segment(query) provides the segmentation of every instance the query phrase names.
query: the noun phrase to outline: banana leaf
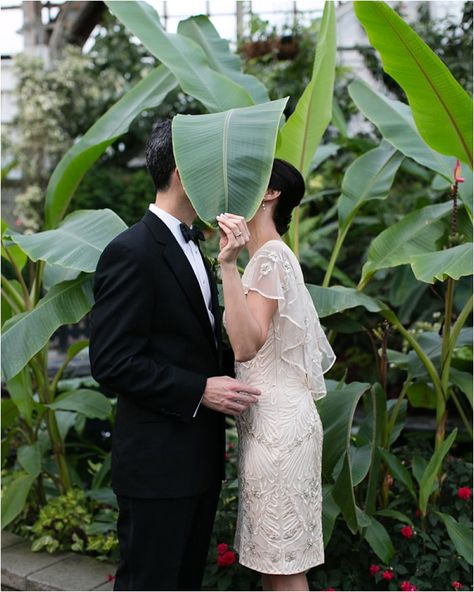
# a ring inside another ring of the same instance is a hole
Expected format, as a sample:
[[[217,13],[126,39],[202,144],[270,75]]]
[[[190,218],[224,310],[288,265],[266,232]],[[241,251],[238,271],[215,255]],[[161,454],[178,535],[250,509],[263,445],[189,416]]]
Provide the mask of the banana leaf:
[[[183,185],[199,217],[203,220],[215,222],[215,216],[226,211],[241,215],[250,220],[261,203],[268,184],[272,166],[278,128],[287,98],[248,107],[235,109],[224,112],[202,115],[177,115],[173,120],[172,130],[174,155]]]
[[[1,528],[3,529],[15,519],[23,510],[26,504],[29,492],[36,479],[36,476],[26,473],[19,473],[16,477],[5,489],[2,495],[1,506]]]
[[[99,258],[106,245],[118,234],[127,228],[126,224],[112,211],[108,209],[101,210],[82,210],[76,211],[66,217],[63,223],[57,229],[26,235],[14,234],[11,239],[19,245],[32,261],[40,260],[69,269],[90,272],[94,272]]]
[[[380,145],[357,158],[348,168],[343,178],[341,192],[338,202],[338,214],[340,227],[344,230],[348,227],[363,204],[372,200],[384,200],[388,195],[396,173],[404,157],[388,142],[383,141]]]
[[[433,490],[433,487],[438,476],[444,459],[455,440],[457,435],[457,427],[436,450],[425,468],[419,481],[420,490],[419,497],[419,508],[422,514],[426,515],[429,498]]]
[[[333,286],[328,288],[324,288],[310,284],[306,285],[313,300],[316,309],[320,318],[321,318],[353,308],[360,306],[364,307],[368,312],[378,312],[384,309],[385,305],[380,301],[374,298],[370,297],[355,289],[341,286]]]
[[[466,243],[451,248],[426,254],[422,254],[411,257],[411,263],[413,271],[418,280],[428,283],[435,283],[436,280],[443,281],[448,277],[458,280],[460,277],[472,275],[473,271],[472,261],[473,259],[473,243]]]
[[[254,76],[241,72],[241,62],[239,56],[230,51],[228,41],[220,37],[214,26],[207,16],[203,15],[197,15],[181,21],[178,25],[178,33],[192,40],[200,46],[204,52],[208,61],[209,66],[216,71],[225,75],[232,80],[246,89],[256,104],[266,102],[270,100],[266,87]]]
[[[332,108],[336,58],[336,22],[334,2],[326,0],[318,38],[311,81],[300,98],[294,111],[280,132],[279,142],[276,156],[291,163],[306,177],[309,173],[312,160],[323,135],[332,118]]]
[[[105,2],[109,9],[124,25],[129,31],[135,35],[152,54],[175,76],[184,92],[199,100],[210,112],[217,112],[239,107],[252,105],[254,102],[245,88],[224,74],[214,70],[210,67],[205,53],[200,46],[191,39],[182,35],[167,33],[162,26],[157,11],[145,1],[112,0]]]
[[[341,388],[328,388],[327,396],[317,401],[317,406],[324,429],[324,436],[322,468],[326,481],[334,482],[331,490],[331,495],[339,507],[350,530],[354,533],[359,529],[354,491],[353,469],[350,452],[351,431],[355,410],[360,399],[365,392],[370,389],[370,384],[352,383]]]
[[[69,149],[56,167],[49,181],[46,194],[45,209],[45,227],[50,230],[64,217],[71,199],[79,183],[86,172],[115,140],[127,131],[134,118],[144,110],[152,108],[160,104],[169,92],[175,88],[177,84],[176,78],[163,66],[159,66],[149,74],[129,91],[103,115],[99,118],[80,140]]]
[[[412,256],[429,253],[436,250],[436,243],[445,231],[445,226],[441,219],[451,211],[451,206],[449,202],[425,207],[410,213],[398,222],[389,227],[381,233],[372,241],[368,251],[368,259],[362,270],[362,283],[378,269],[395,267],[403,264],[410,263]]]
[[[56,398],[54,402],[46,405],[45,406],[55,410],[71,411],[75,411],[82,414],[88,418],[92,418],[105,419],[110,416],[112,408],[110,400],[102,394],[92,390],[86,389],[80,389],[75,391],[70,391]]]
[[[459,554],[471,565],[473,565],[473,530],[463,523],[456,521],[453,517],[448,514],[440,512],[436,512],[436,515],[444,522],[449,536]]]
[[[33,444],[29,445],[24,445],[18,448],[17,453],[17,458],[19,463],[25,470],[29,474],[36,477],[41,473],[42,455],[41,445],[39,441],[37,441]]]
[[[446,156],[432,149],[423,139],[417,129],[410,107],[402,102],[388,98],[361,80],[356,80],[349,85],[348,89],[351,97],[360,111],[378,128],[384,139],[406,156],[436,172],[450,183],[453,179],[453,171],[455,163],[455,158]]]
[[[380,52],[384,70],[405,90],[418,130],[426,143],[440,153],[455,157],[472,166],[473,124],[472,112],[473,108],[472,101],[468,94],[459,84],[446,66],[405,21],[383,1],[355,1],[354,6],[355,14],[365,29],[371,43]]]
[[[4,326],[1,342],[3,352],[2,359],[2,367],[3,379],[8,382],[19,373],[33,356],[45,346],[56,329],[63,325],[78,322],[90,309],[93,303],[92,286],[92,275],[84,274],[75,280],[59,284],[53,287],[44,298],[39,301],[33,310],[13,316]]]

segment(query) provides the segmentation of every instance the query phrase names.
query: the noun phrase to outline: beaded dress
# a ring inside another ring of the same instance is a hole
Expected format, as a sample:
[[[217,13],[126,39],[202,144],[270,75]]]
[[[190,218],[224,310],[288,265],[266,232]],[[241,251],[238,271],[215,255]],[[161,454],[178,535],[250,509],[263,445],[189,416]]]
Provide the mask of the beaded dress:
[[[235,544],[240,563],[261,573],[274,574],[292,574],[301,572],[324,562],[322,527],[321,459],[323,438],[322,425],[313,401],[327,394],[323,375],[333,364],[335,355],[323,332],[310,295],[305,285],[299,262],[283,241],[271,240],[264,244],[251,258],[242,277],[245,293],[252,289],[267,297],[278,301],[265,344],[252,361],[236,364],[236,379],[261,389],[260,399],[237,418],[239,441],[239,504]]]

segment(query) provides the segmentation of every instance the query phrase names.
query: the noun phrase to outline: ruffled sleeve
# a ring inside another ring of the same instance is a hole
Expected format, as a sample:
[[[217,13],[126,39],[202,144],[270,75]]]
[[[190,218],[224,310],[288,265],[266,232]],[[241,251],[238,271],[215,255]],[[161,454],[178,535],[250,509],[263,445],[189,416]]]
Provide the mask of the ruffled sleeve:
[[[289,248],[281,241],[272,241],[270,245],[259,250],[250,261],[242,278],[242,282],[246,293],[251,290],[259,293],[264,296],[278,301],[276,337],[280,342],[282,359],[299,371],[308,388],[316,400],[327,394],[323,375],[330,369],[335,360],[335,355],[321,327],[316,309],[305,285],[299,262]]]

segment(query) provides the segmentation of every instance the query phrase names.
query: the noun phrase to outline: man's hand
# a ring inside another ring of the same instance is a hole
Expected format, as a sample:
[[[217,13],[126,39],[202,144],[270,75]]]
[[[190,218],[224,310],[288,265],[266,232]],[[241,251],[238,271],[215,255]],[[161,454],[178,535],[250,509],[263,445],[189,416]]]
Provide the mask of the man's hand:
[[[247,385],[227,376],[221,376],[208,378],[201,403],[211,409],[223,413],[233,415],[238,415],[251,405],[256,403],[261,393],[259,389]]]

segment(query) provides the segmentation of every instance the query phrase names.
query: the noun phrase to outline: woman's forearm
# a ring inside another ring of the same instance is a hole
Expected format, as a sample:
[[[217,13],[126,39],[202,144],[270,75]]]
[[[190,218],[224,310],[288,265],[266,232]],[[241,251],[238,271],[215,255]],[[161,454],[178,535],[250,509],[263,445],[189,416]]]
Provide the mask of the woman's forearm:
[[[254,357],[265,341],[266,336],[263,333],[262,329],[257,320],[253,315],[244,292],[240,276],[235,263],[225,263],[221,265],[221,273],[223,288],[225,305],[226,325],[228,335],[236,360],[241,362],[250,360]]]

